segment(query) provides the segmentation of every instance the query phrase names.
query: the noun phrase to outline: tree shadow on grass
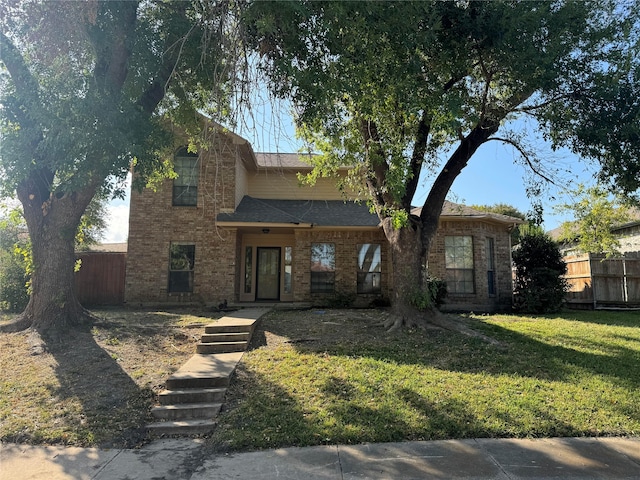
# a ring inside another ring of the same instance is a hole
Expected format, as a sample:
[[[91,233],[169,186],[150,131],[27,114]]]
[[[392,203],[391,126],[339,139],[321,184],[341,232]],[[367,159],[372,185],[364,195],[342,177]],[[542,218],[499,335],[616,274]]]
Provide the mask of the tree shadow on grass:
[[[640,412],[634,399],[640,389],[640,348],[635,348],[633,336],[619,343],[599,337],[587,339],[560,333],[547,341],[498,325],[479,322],[474,326],[503,343],[503,348],[497,348],[482,341],[449,331],[404,331],[390,333],[373,329],[369,324],[356,321],[321,321],[318,316],[296,316],[280,319],[278,314],[266,318],[258,327],[252,348],[269,347],[273,339],[288,343],[300,353],[305,353],[369,359],[392,364],[425,366],[439,371],[479,375],[479,379],[503,376],[512,377],[502,385],[526,383],[530,388],[550,389],[557,395],[579,394],[582,389],[587,389],[591,398],[585,408],[606,409],[622,419],[627,418],[631,422],[640,422]],[[571,425],[560,421],[543,396],[533,392],[532,400],[517,408],[538,419],[533,423],[542,435],[581,435],[598,432],[596,423],[578,431]],[[501,414],[498,410],[493,419],[502,424],[502,428],[472,429],[480,436],[505,435],[510,425],[518,425],[518,418],[498,419]],[[343,379],[337,379],[334,384],[326,385],[327,393],[349,391],[349,385],[342,385]],[[447,416],[447,411],[439,404],[433,414]],[[614,425],[610,425],[611,432],[621,431]],[[335,411],[334,415],[341,415],[345,412]],[[580,414],[589,415],[583,408]],[[566,383],[566,388],[555,383]],[[533,379],[534,383],[527,383],[527,379]]]
[[[289,318],[273,315],[260,322],[252,340],[251,349],[269,345],[268,337],[283,339],[301,352],[322,353],[355,357],[368,357],[380,361],[423,365],[444,370],[469,373],[510,374],[547,380],[565,380],[574,376],[576,367],[610,377],[613,382],[627,388],[640,388],[640,350],[619,345],[611,345],[605,340],[592,340],[592,347],[606,353],[595,353],[573,348],[568,340],[561,345],[546,343],[535,338],[498,325],[472,321],[472,326],[502,343],[502,349],[459,333],[441,330],[385,332],[381,327],[373,327],[369,324],[345,320],[340,325],[333,322],[321,322],[313,316],[301,321],[299,317]],[[586,346],[590,341],[584,341],[582,346]]]
[[[51,396],[56,400],[62,402],[77,400],[82,408],[78,411],[70,412],[63,409],[63,415],[73,417],[61,419],[78,439],[77,443],[108,448],[128,448],[141,444],[146,438],[145,424],[150,420],[150,407],[153,400],[153,392],[149,389],[141,389],[109,354],[96,343],[89,328],[84,327],[70,330],[63,335],[56,335],[55,338],[43,336],[47,349],[55,359],[54,371],[60,385],[51,389]]]

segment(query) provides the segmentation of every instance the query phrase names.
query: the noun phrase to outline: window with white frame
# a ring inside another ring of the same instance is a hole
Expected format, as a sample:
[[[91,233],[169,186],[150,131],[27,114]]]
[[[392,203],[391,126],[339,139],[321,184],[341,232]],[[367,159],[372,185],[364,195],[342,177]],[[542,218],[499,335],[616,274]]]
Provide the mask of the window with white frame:
[[[174,170],[177,176],[173,181],[173,192],[172,201],[174,206],[197,206],[197,198],[199,174],[199,166],[197,153],[192,153],[183,147],[177,151],[174,160]]]
[[[312,243],[311,248],[311,282],[310,289],[311,293],[333,293],[335,289],[335,243]]]
[[[362,294],[381,293],[381,248],[380,244],[359,244],[357,247],[357,261],[358,265],[357,272],[357,293]]]
[[[446,269],[445,278],[447,285],[447,289],[449,293],[475,293],[474,270],[473,245],[472,236],[445,236],[445,267]]]

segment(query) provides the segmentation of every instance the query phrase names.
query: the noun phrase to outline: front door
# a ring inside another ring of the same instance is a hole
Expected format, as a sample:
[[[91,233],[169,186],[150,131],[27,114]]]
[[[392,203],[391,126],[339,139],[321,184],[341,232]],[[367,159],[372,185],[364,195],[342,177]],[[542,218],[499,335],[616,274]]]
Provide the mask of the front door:
[[[280,255],[281,249],[278,247],[257,247],[257,265],[256,288],[256,300],[279,300],[280,294]]]

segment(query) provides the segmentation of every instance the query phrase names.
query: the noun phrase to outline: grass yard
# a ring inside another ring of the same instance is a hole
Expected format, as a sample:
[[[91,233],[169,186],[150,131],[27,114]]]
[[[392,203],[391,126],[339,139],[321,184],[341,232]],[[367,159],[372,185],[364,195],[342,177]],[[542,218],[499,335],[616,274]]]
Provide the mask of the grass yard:
[[[34,355],[33,345],[40,342],[38,337],[27,332],[0,335],[0,440],[7,442],[61,444],[84,446],[131,447],[146,441],[146,433],[142,427],[150,420],[150,408],[158,392],[163,389],[166,378],[195,353],[195,347],[204,325],[213,321],[220,315],[209,312],[197,312],[182,310],[160,311],[103,310],[94,312],[101,320],[90,329],[69,332],[61,342],[47,345],[45,352]],[[0,316],[0,322],[10,320]]]
[[[250,349],[239,365],[217,428],[210,437],[210,444],[221,451],[246,450],[284,446],[477,437],[640,435],[640,312],[571,312],[554,317],[465,315],[461,320],[501,343],[498,347],[459,334],[438,330],[387,333],[375,325],[387,314],[380,310],[308,310],[304,311],[273,311],[260,321]],[[46,352],[34,355],[35,337],[30,333],[0,334],[0,440],[9,442],[128,447],[147,441],[144,430],[155,395],[164,387],[165,379],[195,352],[195,346],[206,324],[218,318],[213,312],[180,310],[162,311],[103,310],[94,312],[102,319],[89,330],[72,331],[58,344],[47,345]]]
[[[379,321],[379,311],[329,310],[325,311],[276,311],[263,318],[254,338],[253,347],[240,364],[212,442],[220,450],[248,450],[286,446],[480,437],[519,437],[640,435],[640,312],[570,312],[556,316],[470,315],[461,318],[474,328],[502,342],[500,348],[456,333],[438,330],[387,333],[373,324]]]

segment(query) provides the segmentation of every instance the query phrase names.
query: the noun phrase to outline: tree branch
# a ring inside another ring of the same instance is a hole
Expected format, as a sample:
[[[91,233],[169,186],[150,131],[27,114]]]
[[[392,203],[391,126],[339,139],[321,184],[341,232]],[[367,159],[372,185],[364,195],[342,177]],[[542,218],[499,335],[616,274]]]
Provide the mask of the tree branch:
[[[374,175],[367,175],[367,182],[375,201],[379,207],[393,205],[394,202],[392,196],[388,193],[388,189],[384,188],[386,181],[386,177],[389,167],[386,161],[385,155],[380,146],[380,139],[376,123],[372,121],[361,118],[359,122],[360,130],[364,143],[365,150],[368,157],[369,171]]]
[[[502,137],[491,137],[486,140],[489,141],[499,141],[510,145],[514,147],[520,154],[526,162],[530,169],[537,175],[546,181],[553,185],[557,184],[549,177],[544,174],[535,167],[533,163],[528,154],[521,145],[514,141],[510,139]]]
[[[0,59],[8,70],[18,93],[23,102],[30,97],[38,99],[39,85],[36,79],[29,70],[21,54],[12,42],[4,33],[0,32]],[[28,102],[31,103],[38,103],[36,102]]]
[[[99,6],[101,15],[106,19],[98,23],[106,25],[104,30],[94,26],[90,27],[88,33],[96,53],[96,63],[94,69],[94,75],[98,84],[103,88],[114,93],[120,91],[128,75],[128,64],[132,51],[131,45],[133,41],[137,19],[137,13],[138,1],[114,1],[110,2],[101,2]]]
[[[419,122],[409,167],[411,177],[409,179],[406,186],[405,193],[402,199],[402,206],[406,211],[410,211],[411,203],[419,182],[419,178],[426,151],[427,143],[430,131],[432,116],[424,110]]]
[[[473,129],[460,143],[440,172],[433,184],[422,208],[421,214],[423,247],[428,247],[428,243],[437,229],[439,217],[446,197],[453,183],[477,149],[492,135],[499,129],[499,121],[478,123]]]
[[[196,26],[191,26],[190,31],[183,35],[167,35],[163,56],[156,75],[151,83],[138,100],[137,103],[147,114],[151,115],[165,96],[169,84],[174,74],[180,58],[184,44]],[[186,18],[186,2],[178,2],[176,7],[174,7],[174,15],[179,15]]]
[[[518,112],[529,113],[536,110],[546,107],[560,100],[572,98],[578,94],[575,92],[571,92],[569,93],[561,94],[554,97],[544,102],[538,104],[516,108],[512,111]]]

